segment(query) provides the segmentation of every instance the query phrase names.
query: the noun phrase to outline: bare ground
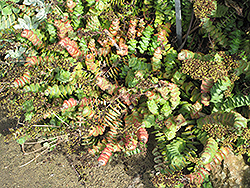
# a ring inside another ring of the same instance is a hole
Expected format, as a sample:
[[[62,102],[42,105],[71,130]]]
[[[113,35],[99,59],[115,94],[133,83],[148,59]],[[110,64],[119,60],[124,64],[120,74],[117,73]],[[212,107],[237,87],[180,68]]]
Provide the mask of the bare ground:
[[[98,166],[87,170],[86,175],[86,181],[79,181],[77,174],[71,165],[71,164],[61,152],[55,152],[41,156],[38,159],[23,167],[19,167],[34,158],[36,156],[32,155],[24,156],[22,152],[19,144],[14,141],[7,143],[4,142],[4,136],[0,136],[0,156],[1,160],[0,167],[0,177],[1,175],[0,187],[5,188],[18,188],[16,187],[25,188],[47,188],[51,187],[56,188],[70,187],[97,188],[154,188],[150,180],[151,176],[150,175],[153,170],[153,159],[151,153],[153,147],[150,141],[152,141],[152,135],[149,141],[148,150],[145,155],[134,156],[125,160],[122,160],[118,158],[113,160],[105,166]],[[3,133],[10,127],[14,127],[16,123],[14,120],[6,118],[3,110],[0,110],[0,132]],[[95,161],[97,163],[96,158]]]

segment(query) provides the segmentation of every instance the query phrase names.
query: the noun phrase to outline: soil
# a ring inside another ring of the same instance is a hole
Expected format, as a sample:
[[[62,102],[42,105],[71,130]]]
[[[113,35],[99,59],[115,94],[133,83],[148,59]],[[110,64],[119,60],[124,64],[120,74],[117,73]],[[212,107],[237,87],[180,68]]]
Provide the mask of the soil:
[[[0,167],[0,174],[1,178],[0,187],[5,188],[21,188],[25,187],[38,188],[47,188],[51,187],[55,188],[72,187],[95,188],[152,188],[154,187],[150,180],[152,172],[154,172],[153,164],[153,157],[151,153],[154,146],[152,144],[153,139],[151,134],[149,139],[147,152],[142,155],[138,155],[125,159],[115,158],[105,166],[100,166],[96,165],[92,168],[87,170],[85,178],[85,181],[79,179],[75,170],[65,155],[59,151],[55,150],[54,152],[40,156],[34,161],[22,167],[19,167],[35,157],[34,155],[24,155],[19,144],[15,141],[11,141],[7,143],[4,142],[4,136],[0,135],[0,156],[1,160]],[[0,109],[0,131],[3,135],[9,127],[15,127],[16,121],[12,119],[7,119],[3,110]],[[97,163],[97,159],[93,160]]]

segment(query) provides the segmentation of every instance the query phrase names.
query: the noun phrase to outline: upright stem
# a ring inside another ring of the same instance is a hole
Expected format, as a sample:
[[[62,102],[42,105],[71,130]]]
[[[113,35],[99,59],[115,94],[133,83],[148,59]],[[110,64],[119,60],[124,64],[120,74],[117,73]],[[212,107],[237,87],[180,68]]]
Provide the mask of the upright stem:
[[[181,46],[182,42],[182,32],[181,17],[181,4],[180,0],[175,0],[175,4],[176,18],[176,29],[177,39],[178,49]]]

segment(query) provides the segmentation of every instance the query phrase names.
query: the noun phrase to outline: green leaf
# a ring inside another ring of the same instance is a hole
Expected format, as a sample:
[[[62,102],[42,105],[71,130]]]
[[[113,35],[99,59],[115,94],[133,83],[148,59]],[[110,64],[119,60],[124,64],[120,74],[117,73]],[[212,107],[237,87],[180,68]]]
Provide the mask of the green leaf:
[[[156,139],[158,141],[162,141],[160,140],[165,141],[166,137],[165,135],[159,136],[160,134],[157,134],[159,135],[155,135],[157,136]],[[164,133],[160,133],[162,134]]]
[[[146,60],[143,58],[139,58],[135,57],[137,58],[130,58],[128,63],[130,68],[131,68],[131,69],[136,71],[137,70],[148,70],[149,68],[148,64],[144,62]]]
[[[177,188],[184,188],[184,184],[180,183],[181,184],[176,185]]]
[[[158,121],[160,121],[164,120],[165,117],[162,115],[158,115],[157,117]]]
[[[62,69],[58,74],[57,73],[55,77],[58,81],[65,82],[69,82],[71,74],[69,71],[66,71]]]
[[[50,147],[49,151],[53,151],[56,146],[55,144],[54,146]]]
[[[40,0],[24,0],[23,4],[26,5],[31,5],[36,6],[36,5],[40,6],[44,6],[44,3]]]
[[[34,114],[33,112],[28,112],[26,113],[25,114],[25,121],[30,121],[32,118]]]
[[[156,136],[156,140],[157,139],[161,136],[165,136],[162,132],[158,132],[155,136]]]
[[[80,89],[79,89],[75,91],[77,94],[77,98],[81,99],[82,98],[86,97],[86,92],[84,90]]]
[[[19,24],[15,25],[14,28],[15,29],[25,29],[23,28],[28,29],[29,29],[26,24],[24,19],[20,18],[18,18],[18,19]]]
[[[129,70],[127,73],[127,75],[125,79],[126,86],[127,84],[129,88],[130,87],[134,87],[137,83],[136,79],[135,81],[134,79],[134,75],[135,77],[134,72],[135,71]]]
[[[56,120],[55,119],[51,119],[49,123],[50,123],[50,125],[58,126],[57,125]]]
[[[34,109],[33,105],[33,101],[31,100],[27,101],[26,100],[23,104],[23,107],[25,111],[29,112],[33,110]]]
[[[176,135],[177,127],[176,125],[173,125],[170,127],[171,128],[166,131],[167,137],[168,141],[169,140],[173,139]]]
[[[45,147],[49,148],[49,151],[54,151],[52,150],[56,147],[55,146],[51,147],[51,145],[47,142],[46,141],[43,145],[43,147]]]
[[[151,128],[155,123],[155,119],[154,115],[150,114],[152,115],[147,115],[144,119],[142,123],[145,127],[146,128]]]
[[[171,113],[172,111],[168,101],[167,102],[167,103],[163,105],[163,107],[161,109],[161,113],[166,117],[168,117]]]
[[[27,139],[31,137],[27,135],[23,135],[25,136],[19,138],[19,139],[16,140],[17,143],[21,145],[24,144]]]
[[[4,16],[11,15],[12,14],[12,10],[11,10],[10,6],[6,6],[6,7],[2,9],[2,15]]]
[[[166,104],[168,101],[162,98],[160,98],[157,102],[161,105]],[[169,103],[168,102],[168,104],[169,104]]]
[[[32,24],[31,25],[31,20],[29,16],[25,15],[24,16],[24,20],[27,26],[30,28],[30,27]]]
[[[195,167],[187,167],[187,170],[192,171],[194,168]]]
[[[159,114],[158,109],[158,107],[155,101],[153,100],[149,101],[147,101],[147,105],[149,110],[152,114],[157,115]]]
[[[155,85],[156,84],[159,82],[159,79],[156,77],[152,77],[152,81]]]

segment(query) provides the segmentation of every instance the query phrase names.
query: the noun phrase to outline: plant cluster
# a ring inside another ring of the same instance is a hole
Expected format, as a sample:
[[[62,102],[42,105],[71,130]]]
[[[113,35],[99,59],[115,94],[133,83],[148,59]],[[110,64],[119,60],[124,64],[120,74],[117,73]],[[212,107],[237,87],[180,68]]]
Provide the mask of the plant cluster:
[[[18,118],[18,126],[11,130],[13,138],[20,144],[25,154],[40,152],[38,156],[52,150],[58,145],[64,145],[68,154],[76,152],[80,155],[84,167],[91,167],[91,160],[97,156],[98,165],[106,165],[115,153],[128,156],[145,152],[149,138],[148,128],[153,128],[156,139],[156,146],[153,151],[156,175],[153,179],[154,185],[159,187],[170,186],[199,186],[203,183],[209,184],[208,176],[210,171],[224,160],[230,151],[250,156],[249,149],[249,127],[247,123],[250,118],[249,108],[250,102],[249,88],[250,84],[249,76],[250,71],[249,52],[246,45],[239,45],[248,40],[249,34],[239,27],[229,34],[238,36],[232,40],[227,31],[222,35],[220,31],[212,34],[212,29],[218,27],[213,19],[225,16],[229,12],[219,13],[223,7],[215,1],[183,1],[184,6],[193,6],[196,21],[211,43],[211,51],[197,52],[194,36],[192,42],[188,41],[190,48],[178,53],[171,39],[175,26],[174,1],[156,1],[146,0],[142,1],[106,0],[93,1],[73,0],[55,0],[51,1],[35,0],[16,0],[4,1],[0,5],[2,9],[1,18],[0,73],[1,85],[0,104],[8,110],[8,117]],[[183,21],[192,23],[192,8],[183,12],[188,15]],[[41,148],[29,152],[28,145],[41,144]],[[237,15],[240,5],[232,5]],[[250,8],[246,6],[242,14]],[[204,10],[204,5],[210,5]]]

